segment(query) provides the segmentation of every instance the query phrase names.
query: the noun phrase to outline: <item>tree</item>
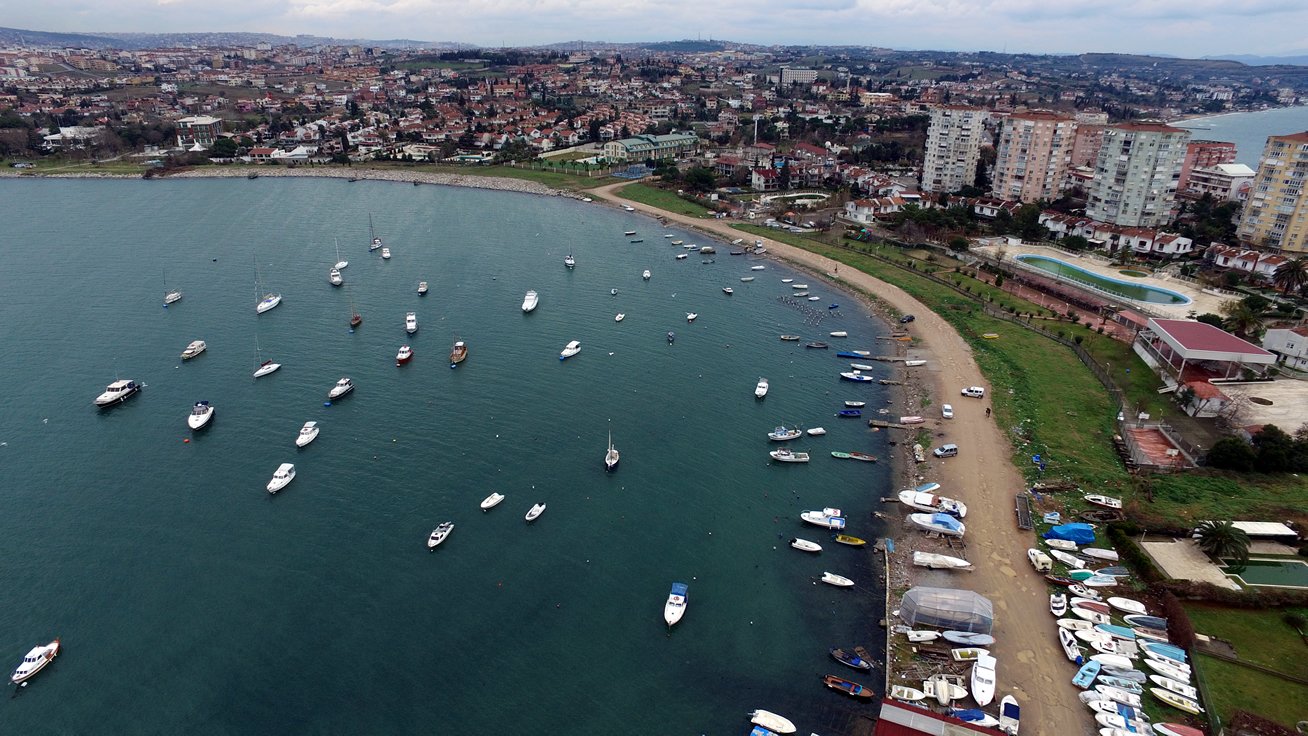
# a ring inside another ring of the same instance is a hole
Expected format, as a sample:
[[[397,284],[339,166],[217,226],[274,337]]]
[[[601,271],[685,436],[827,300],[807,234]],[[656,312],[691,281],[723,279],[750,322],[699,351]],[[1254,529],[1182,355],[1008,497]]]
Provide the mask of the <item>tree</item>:
[[[1079,235],[1071,235],[1060,239],[1059,244],[1064,248],[1074,251],[1081,251],[1088,250],[1092,244],[1084,237]]]
[[[1224,327],[1235,334],[1254,338],[1261,327],[1261,316],[1244,300],[1239,301],[1230,301],[1223,303],[1220,309],[1225,318]]]
[[[1219,315],[1211,313],[1206,313],[1200,315],[1195,318],[1195,321],[1211,325],[1220,329],[1224,328],[1224,319]]]
[[[1232,437],[1226,437],[1216,442],[1208,451],[1205,460],[1208,466],[1215,468],[1245,472],[1252,470],[1256,457],[1254,450],[1249,444],[1240,438]]]
[[[232,158],[236,156],[238,145],[234,140],[225,137],[216,139],[211,147],[210,154],[210,158]]]
[[[1278,427],[1269,423],[1252,439],[1256,455],[1256,467],[1262,472],[1283,472],[1298,471],[1304,467],[1304,446]]]
[[[716,183],[716,179],[711,169],[699,165],[688,170],[684,176],[684,182],[687,187],[693,191],[700,192],[706,192],[712,190]]]
[[[791,173],[788,159],[783,164],[778,173],[778,188],[783,191],[790,189],[791,177]]]
[[[1250,540],[1244,531],[1234,526],[1233,521],[1213,521],[1209,520],[1200,522],[1195,531],[1194,536],[1200,549],[1212,557],[1236,560],[1237,566],[1242,566],[1248,561]]]
[[[1273,284],[1284,293],[1302,290],[1308,283],[1308,257],[1302,256],[1281,264],[1273,274]]]

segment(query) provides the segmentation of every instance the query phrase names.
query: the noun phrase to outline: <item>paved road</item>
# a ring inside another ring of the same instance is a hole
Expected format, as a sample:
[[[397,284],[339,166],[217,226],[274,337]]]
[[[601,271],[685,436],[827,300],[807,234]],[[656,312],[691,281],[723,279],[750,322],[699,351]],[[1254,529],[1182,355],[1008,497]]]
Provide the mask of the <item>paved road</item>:
[[[911,296],[896,287],[849,268],[839,269],[836,261],[763,237],[768,252],[823,274],[839,273],[840,280],[873,294],[901,312],[917,315],[911,331],[928,361],[924,383],[933,390],[933,408],[947,402],[955,407],[956,418],[945,425],[946,441],[956,442],[962,447],[958,457],[938,462],[931,478],[941,483],[945,493],[968,503],[967,532],[968,556],[977,566],[976,571],[960,578],[960,583],[988,597],[994,603],[996,644],[990,648],[999,661],[996,702],[1005,694],[1013,694],[1022,708],[1022,735],[1065,736],[1072,734],[1095,734],[1096,726],[1076,697],[1077,690],[1069,682],[1075,672],[1058,645],[1055,620],[1048,612],[1048,587],[1026,562],[1025,549],[1036,544],[1033,535],[1016,530],[1013,496],[1024,487],[1024,479],[1010,461],[1012,450],[1004,433],[984,414],[989,402],[959,396],[961,387],[986,384],[967,344],[953,328]],[[635,209],[732,239],[743,236],[730,222],[678,215],[636,202],[623,201]],[[592,189],[591,193],[617,201],[616,190],[630,183],[624,182]]]

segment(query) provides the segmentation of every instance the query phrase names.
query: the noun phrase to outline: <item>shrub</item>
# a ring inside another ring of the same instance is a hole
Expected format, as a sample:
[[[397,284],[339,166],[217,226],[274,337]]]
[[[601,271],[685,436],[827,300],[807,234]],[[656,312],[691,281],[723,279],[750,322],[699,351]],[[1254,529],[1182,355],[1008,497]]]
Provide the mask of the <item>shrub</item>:
[[[1183,606],[1175,595],[1170,591],[1164,590],[1160,598],[1164,616],[1168,621],[1167,633],[1171,642],[1189,651],[1193,647],[1196,639],[1194,626]]]
[[[1209,450],[1205,458],[1206,464],[1212,467],[1247,472],[1253,469],[1256,457],[1254,449],[1242,439],[1234,437],[1226,437],[1216,442]]]

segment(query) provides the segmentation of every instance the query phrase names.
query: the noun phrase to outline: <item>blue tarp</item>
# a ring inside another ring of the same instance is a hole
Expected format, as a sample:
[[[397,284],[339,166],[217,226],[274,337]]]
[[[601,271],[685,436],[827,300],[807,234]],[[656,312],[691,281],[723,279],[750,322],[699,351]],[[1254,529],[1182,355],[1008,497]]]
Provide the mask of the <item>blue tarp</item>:
[[[1089,544],[1095,541],[1095,535],[1091,525],[1083,523],[1070,523],[1053,527],[1042,536],[1046,539],[1057,539],[1070,541],[1082,545]]]

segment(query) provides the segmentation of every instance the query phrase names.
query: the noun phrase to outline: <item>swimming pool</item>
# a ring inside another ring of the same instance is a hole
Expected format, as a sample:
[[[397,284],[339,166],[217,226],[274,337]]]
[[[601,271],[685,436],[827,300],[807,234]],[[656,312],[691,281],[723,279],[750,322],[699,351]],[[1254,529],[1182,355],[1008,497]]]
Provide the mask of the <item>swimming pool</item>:
[[[1292,559],[1250,559],[1242,569],[1233,568],[1233,560],[1224,560],[1224,573],[1247,586],[1292,588],[1299,589],[1308,589],[1308,562]]]
[[[1020,262],[1052,274],[1062,279],[1117,296],[1136,301],[1158,304],[1173,305],[1185,305],[1193,302],[1190,298],[1170,290],[1111,278],[1054,258],[1030,254],[1022,254],[1015,257]]]

